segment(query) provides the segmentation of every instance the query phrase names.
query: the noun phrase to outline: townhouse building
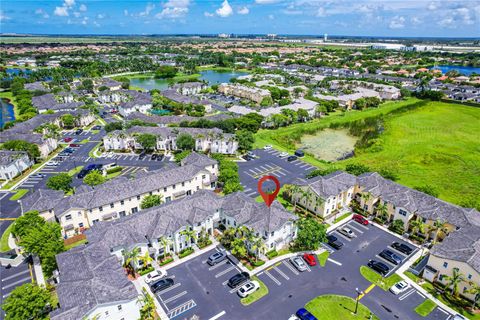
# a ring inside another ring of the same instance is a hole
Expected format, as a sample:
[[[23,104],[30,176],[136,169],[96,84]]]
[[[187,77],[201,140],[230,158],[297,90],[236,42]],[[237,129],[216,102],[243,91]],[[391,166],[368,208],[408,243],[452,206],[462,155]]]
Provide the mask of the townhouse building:
[[[57,97],[50,93],[44,95],[32,97],[32,105],[37,108],[40,114],[44,113],[50,110],[54,112],[69,111],[75,111],[86,104],[82,101],[73,101],[73,95],[69,93],[63,93]]]
[[[123,176],[107,182],[94,188],[83,186],[77,189],[74,195],[65,198],[60,194],[54,194],[39,190],[21,200],[22,212],[33,210],[38,210],[41,216],[48,221],[58,221],[62,228],[62,233],[65,238],[81,233],[99,221],[108,221],[134,214],[141,210],[142,200],[149,195],[160,195],[163,201],[167,203],[190,195],[202,189],[213,189],[218,176],[218,162],[208,157],[194,153],[182,161],[182,167],[174,166],[142,174],[133,179],[129,179]],[[40,211],[39,203],[45,204]],[[48,199],[48,205],[44,199]]]
[[[210,113],[215,105],[209,100],[207,99],[201,99],[187,95],[182,94],[178,91],[173,88],[171,89],[163,90],[162,95],[166,98],[172,101],[183,104],[202,105],[204,108],[206,113]]]
[[[299,189],[292,194],[293,201],[324,219],[327,219],[343,208],[347,208],[354,197],[356,182],[356,176],[350,174],[342,171],[337,171],[325,176],[319,176],[311,179],[295,182]]]
[[[183,134],[187,134],[191,136],[195,139],[195,151],[229,154],[235,154],[238,147],[238,143],[235,139],[235,135],[224,132],[220,129],[215,128],[213,129],[191,128],[153,127],[135,126],[126,130],[119,130],[111,132],[103,138],[104,146],[105,150],[115,150],[142,149],[142,146],[136,141],[136,137],[140,134],[152,134],[156,136],[157,140],[155,149],[164,151],[177,150],[176,140],[179,135]]]
[[[172,89],[183,95],[193,95],[198,94],[203,90],[204,90],[208,87],[206,83],[202,82],[188,82],[184,83],[180,83],[173,86]]]
[[[250,100],[256,103],[260,104],[264,98],[271,98],[270,91],[263,89],[237,84],[231,84],[223,83],[219,85],[217,91],[225,95],[230,95]]]
[[[106,90],[97,92],[97,101],[103,104],[107,104],[118,107],[118,111],[122,116],[126,117],[132,113],[137,112],[146,113],[152,108],[153,104],[151,95],[147,92],[143,92],[134,90],[126,90],[115,87],[112,88],[116,90]]]
[[[21,174],[21,173],[29,168],[33,165],[33,161],[29,157],[27,153],[22,151],[14,151],[0,150],[0,180],[10,180]]]
[[[263,239],[269,248],[279,248],[295,239],[297,230],[294,224],[296,217],[284,209],[280,203],[274,202],[270,208],[239,192],[222,198],[210,190],[201,190],[191,196],[142,211],[137,214],[128,216],[112,221],[99,222],[86,232],[89,244],[57,255],[59,283],[56,291],[62,296],[59,300],[60,308],[51,314],[52,320],[77,319],[97,314],[102,319],[107,316],[117,319],[138,319],[137,313],[141,305],[131,303],[138,297],[133,285],[129,282],[121,266],[123,259],[123,252],[139,247],[141,255],[148,253],[154,258],[167,252],[178,252],[193,245],[195,241],[181,233],[186,230],[193,230],[199,235],[202,231],[213,236],[213,229],[223,223],[227,227],[246,226]],[[101,293],[105,293],[97,299],[90,299]]]
[[[39,149],[41,158],[45,158],[53,151],[58,147],[58,143],[56,139],[51,137],[45,137],[41,134],[31,133],[22,133],[8,130],[0,135],[0,143],[4,143],[8,141],[17,140],[21,140],[37,145]]]

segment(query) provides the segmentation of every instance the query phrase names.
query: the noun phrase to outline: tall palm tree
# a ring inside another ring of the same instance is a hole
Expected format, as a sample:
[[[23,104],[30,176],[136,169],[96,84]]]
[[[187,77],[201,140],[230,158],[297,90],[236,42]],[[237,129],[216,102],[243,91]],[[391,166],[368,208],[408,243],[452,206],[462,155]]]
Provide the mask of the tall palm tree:
[[[463,274],[459,272],[459,270],[458,268],[454,268],[453,271],[452,276],[445,276],[448,282],[447,283],[447,287],[451,287],[452,289],[452,294],[453,296],[457,296],[458,294],[458,286],[461,282],[465,281],[465,278]]]
[[[448,230],[446,226],[447,225],[445,221],[438,219],[437,219],[431,227],[431,230],[429,231],[433,231],[435,232],[433,242],[435,244],[437,242],[439,233],[441,232],[446,233]]]
[[[258,259],[259,254],[264,250],[265,245],[263,241],[260,237],[253,236],[249,239],[250,247],[250,248],[255,258],[255,261],[259,260]]]
[[[168,253],[170,250],[170,245],[174,242],[168,238],[169,237],[163,236],[159,239],[159,242],[162,246],[164,249],[164,254]]]
[[[474,282],[473,281],[469,283],[471,287],[468,291],[466,292],[474,295],[472,307],[472,310],[475,310],[477,302],[479,301],[480,297],[480,285],[478,285]]]
[[[153,298],[150,295],[146,290],[147,289],[143,288],[143,295],[139,296],[138,301],[137,299],[137,304],[139,304],[142,306],[140,312],[141,318],[139,319],[146,320],[155,320],[156,318],[156,309]]]
[[[185,236],[187,242],[189,243],[195,242],[197,238],[197,235],[195,231],[190,227],[188,227],[188,228],[180,232],[181,235]]]
[[[376,215],[377,213],[379,217],[383,218],[387,218],[388,212],[388,208],[386,204],[384,203],[380,205],[376,208]]]
[[[124,261],[124,267],[127,267],[132,266],[133,268],[132,263],[136,266],[139,260],[141,250],[139,247],[135,247],[130,251],[125,250],[121,253],[123,253]]]
[[[143,268],[148,267],[146,266],[150,265],[153,260],[153,259],[150,255],[148,251],[143,254],[145,255],[139,257],[139,261],[143,262],[142,263]]]
[[[410,220],[409,224],[412,233],[415,234],[421,231],[423,234],[423,230],[422,231],[420,230],[423,229],[423,223],[422,221],[418,219],[415,219],[411,221]]]

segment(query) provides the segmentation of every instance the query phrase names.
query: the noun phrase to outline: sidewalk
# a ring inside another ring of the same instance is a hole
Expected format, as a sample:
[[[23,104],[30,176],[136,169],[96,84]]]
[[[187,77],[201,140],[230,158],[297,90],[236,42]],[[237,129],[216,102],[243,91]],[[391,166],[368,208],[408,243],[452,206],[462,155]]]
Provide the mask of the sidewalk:
[[[214,239],[213,238],[212,243],[212,244],[202,249],[194,251],[193,253],[181,259],[176,259],[172,262],[164,266],[160,267],[161,268],[165,270],[168,270],[188,261],[193,259],[201,255],[206,252],[215,248],[215,247],[220,244]]]

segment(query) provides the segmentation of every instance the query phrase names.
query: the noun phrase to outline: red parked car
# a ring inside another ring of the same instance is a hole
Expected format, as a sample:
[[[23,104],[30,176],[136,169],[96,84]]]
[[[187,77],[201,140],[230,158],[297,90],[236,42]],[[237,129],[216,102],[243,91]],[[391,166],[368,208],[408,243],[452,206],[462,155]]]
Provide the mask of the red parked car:
[[[303,258],[309,266],[315,266],[317,263],[314,255],[306,253],[303,256]]]
[[[69,147],[76,148],[80,147],[80,145],[78,144],[70,144]]]
[[[369,222],[366,218],[361,215],[357,214],[355,214],[352,219],[357,222],[363,225],[368,225],[369,223]]]
[[[63,139],[65,143],[66,142],[67,143],[72,141],[73,139],[74,138],[67,137]]]

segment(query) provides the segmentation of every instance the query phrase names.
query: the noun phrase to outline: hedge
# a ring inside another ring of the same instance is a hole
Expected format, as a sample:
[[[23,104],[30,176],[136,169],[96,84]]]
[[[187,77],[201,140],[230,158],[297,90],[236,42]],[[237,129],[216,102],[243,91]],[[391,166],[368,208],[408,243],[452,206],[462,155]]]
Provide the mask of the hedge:
[[[170,257],[164,260],[159,263],[160,266],[163,266],[174,261],[173,257]]]
[[[109,169],[105,172],[108,174],[110,174],[124,170],[122,169],[124,168],[120,166],[116,166],[116,167]]]
[[[152,266],[149,267],[143,270],[141,270],[138,272],[140,275],[141,276],[145,275],[153,271],[154,271],[154,267]]]
[[[268,252],[267,251],[266,256],[270,259],[271,259],[277,256],[278,256],[278,252],[276,250],[272,250]]]
[[[183,250],[178,254],[179,258],[183,258],[193,253],[194,251],[195,250],[191,248],[187,248]]]

